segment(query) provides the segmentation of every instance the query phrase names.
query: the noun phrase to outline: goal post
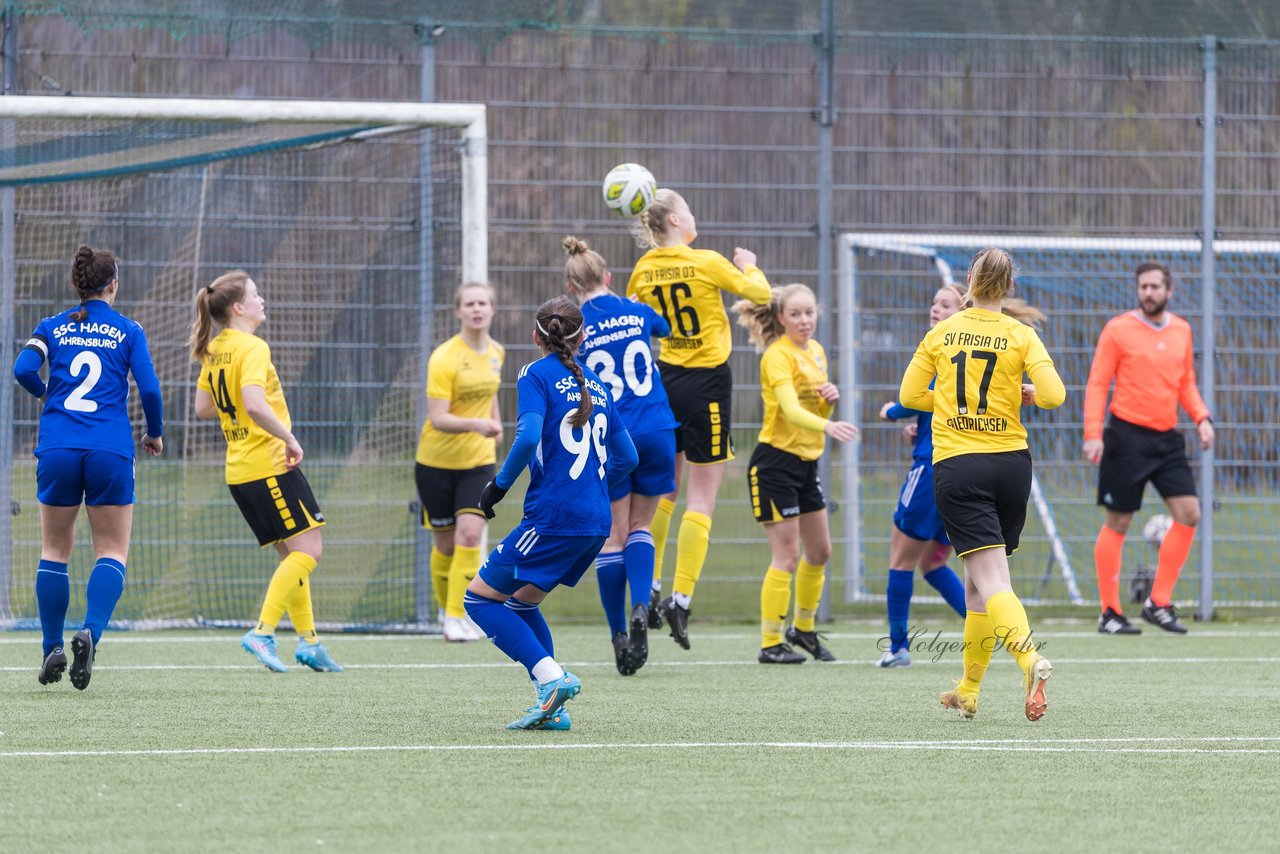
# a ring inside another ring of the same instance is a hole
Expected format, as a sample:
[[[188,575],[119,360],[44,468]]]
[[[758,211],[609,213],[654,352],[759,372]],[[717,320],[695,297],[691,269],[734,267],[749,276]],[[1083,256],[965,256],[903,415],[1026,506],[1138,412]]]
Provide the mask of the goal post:
[[[66,272],[78,242],[109,248],[121,259],[120,310],[144,324],[166,400],[166,455],[140,462],[128,591],[117,613],[118,625],[222,625],[251,620],[265,580],[264,563],[221,483],[222,436],[189,414],[194,369],[184,350],[194,288],[240,266],[252,272],[268,300],[268,338],[307,457],[304,466],[329,520],[316,596],[316,614],[328,628],[420,628],[435,622],[420,566],[412,474],[426,357],[452,318],[439,309],[460,280],[488,281],[486,107],[472,103],[103,97],[0,96],[0,344],[9,359],[38,319],[67,307]],[[0,392],[0,461],[0,627],[30,624],[35,614],[29,574],[39,547],[32,454],[39,408],[10,382]],[[79,605],[87,572],[73,572],[72,614]],[[87,531],[77,530],[77,563],[88,553]]]
[[[874,426],[879,404],[895,397],[903,370],[928,326],[927,309],[935,289],[947,282],[962,282],[973,253],[991,245],[1011,252],[1019,295],[1048,315],[1041,335],[1069,391],[1065,406],[1052,412],[1023,409],[1037,471],[1028,523],[1014,568],[1015,581],[1030,600],[1079,604],[1096,598],[1091,547],[1102,519],[1095,502],[1096,469],[1082,458],[1083,393],[1098,334],[1107,320],[1135,306],[1133,270],[1152,258],[1170,266],[1175,279],[1170,309],[1192,322],[1198,349],[1209,339],[1212,352],[1197,352],[1197,365],[1213,359],[1218,384],[1201,382],[1201,391],[1214,414],[1218,435],[1213,451],[1187,450],[1199,462],[1198,486],[1203,503],[1198,549],[1188,561],[1178,596],[1205,605],[1274,605],[1280,598],[1280,583],[1252,566],[1266,566],[1278,540],[1270,519],[1276,511],[1277,460],[1256,434],[1270,432],[1272,408],[1280,404],[1280,352],[1273,330],[1280,317],[1273,296],[1280,281],[1280,241],[1215,241],[1216,305],[1202,302],[1200,240],[915,233],[846,233],[839,240],[838,304],[841,345],[835,359],[841,383],[855,390],[857,418]],[[847,445],[841,462],[841,525],[845,549],[845,597],[848,602],[868,597],[868,573],[884,573],[891,516],[909,453],[894,428],[864,428],[863,442]],[[1127,567],[1150,553],[1140,534],[1144,518],[1165,511],[1159,496],[1149,490],[1125,551]],[[1213,323],[1216,336],[1202,335],[1203,323]],[[1180,421],[1179,430],[1190,437],[1189,425]]]

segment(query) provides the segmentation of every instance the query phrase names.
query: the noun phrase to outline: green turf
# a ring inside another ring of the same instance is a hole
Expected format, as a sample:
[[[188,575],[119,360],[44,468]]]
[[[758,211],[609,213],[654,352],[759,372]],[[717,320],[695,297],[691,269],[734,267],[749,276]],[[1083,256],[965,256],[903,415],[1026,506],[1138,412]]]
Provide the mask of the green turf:
[[[917,651],[913,668],[885,672],[875,667],[877,625],[851,622],[833,627],[828,642],[842,663],[770,668],[753,663],[758,638],[750,627],[695,624],[689,653],[655,634],[651,663],[633,678],[616,675],[604,628],[575,626],[557,631],[560,658],[583,678],[583,693],[568,705],[574,724],[571,732],[506,732],[501,728],[533,698],[526,677],[489,644],[447,645],[437,637],[332,636],[327,641],[346,674],[269,673],[253,665],[231,632],[108,634],[88,691],[36,684],[39,639],[19,632],[0,636],[0,850],[554,851],[1002,850],[1006,849],[1227,850],[1272,848],[1275,804],[1280,795],[1280,738],[1273,721],[1280,702],[1280,622],[1252,621],[1194,628],[1182,639],[1149,631],[1139,638],[1100,637],[1089,624],[1041,623],[1038,634],[1055,666],[1047,718],[1034,725],[1024,720],[1016,666],[1003,655],[993,663],[976,720],[966,722],[938,707],[936,696],[958,675],[958,653]],[[958,641],[955,619],[930,625]]]

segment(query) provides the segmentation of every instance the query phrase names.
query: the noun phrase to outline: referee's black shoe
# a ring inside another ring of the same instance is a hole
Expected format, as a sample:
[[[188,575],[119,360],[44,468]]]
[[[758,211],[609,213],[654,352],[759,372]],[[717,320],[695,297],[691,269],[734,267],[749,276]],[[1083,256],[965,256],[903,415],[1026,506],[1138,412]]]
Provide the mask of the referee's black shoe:
[[[1188,630],[1177,620],[1175,608],[1172,603],[1166,606],[1156,606],[1151,599],[1147,598],[1144,604],[1141,614],[1144,619],[1171,633],[1186,634]]]
[[[96,655],[96,648],[89,629],[82,629],[74,635],[71,643],[73,658],[69,673],[69,677],[72,684],[77,690],[84,690],[88,685],[91,678],[94,659]]]
[[[1115,635],[1141,635],[1141,629],[1131,624],[1124,615],[1119,613],[1108,607],[1102,613],[1099,618],[1097,631],[1102,634]]]
[[[669,634],[679,646],[686,650],[690,650],[690,645],[687,628],[690,611],[676,603],[673,597],[669,596],[662,600],[659,605],[659,611],[666,621],[670,630]]]
[[[761,649],[758,656],[758,662],[764,664],[802,664],[807,660],[803,654],[794,651],[786,643],[780,643],[775,645]]]
[[[45,658],[39,671],[38,680],[40,684],[49,684],[60,681],[68,663],[67,657],[63,648],[60,644],[52,650]]]

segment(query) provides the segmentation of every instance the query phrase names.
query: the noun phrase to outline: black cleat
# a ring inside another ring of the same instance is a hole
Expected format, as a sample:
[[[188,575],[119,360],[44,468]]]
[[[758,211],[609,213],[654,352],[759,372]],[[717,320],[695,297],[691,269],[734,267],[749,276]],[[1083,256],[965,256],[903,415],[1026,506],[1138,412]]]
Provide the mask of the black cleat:
[[[619,632],[613,635],[612,644],[615,652],[616,666],[619,673],[624,676],[634,675],[636,668],[632,662],[630,642],[626,633]]]
[[[787,644],[781,643],[760,650],[758,657],[758,662],[764,664],[803,664],[806,660],[805,656],[792,650]]]
[[[832,662],[837,660],[833,654],[821,642],[821,635],[815,631],[801,631],[792,626],[786,631],[785,638],[788,644],[793,644],[806,652],[816,660],[821,661]]]
[[[48,684],[60,681],[69,663],[63,648],[60,644],[52,650],[45,658],[39,671],[38,680],[41,685]]]
[[[647,662],[648,648],[647,638],[649,623],[648,608],[643,604],[638,604],[632,611],[630,619],[630,648],[633,671],[640,669]]]
[[[82,629],[75,634],[71,643],[73,658],[69,673],[69,677],[72,684],[77,690],[84,690],[90,682],[96,650],[90,631],[86,629]]]
[[[662,628],[664,624],[663,615],[661,609],[661,595],[659,590],[655,588],[651,592],[648,609],[648,628],[653,629],[658,629]]]
[[[1175,606],[1171,603],[1166,606],[1155,606],[1149,597],[1145,602],[1140,615],[1146,620],[1171,633],[1186,634],[1188,630],[1177,620]]]
[[[667,597],[660,602],[659,609],[662,616],[666,621],[670,629],[669,634],[679,646],[686,650],[690,650],[690,645],[687,626],[690,610],[682,607],[674,601],[673,597]]]
[[[1131,625],[1124,615],[1116,612],[1108,607],[1100,615],[1097,629],[1098,633],[1113,635],[1141,635],[1141,628]]]

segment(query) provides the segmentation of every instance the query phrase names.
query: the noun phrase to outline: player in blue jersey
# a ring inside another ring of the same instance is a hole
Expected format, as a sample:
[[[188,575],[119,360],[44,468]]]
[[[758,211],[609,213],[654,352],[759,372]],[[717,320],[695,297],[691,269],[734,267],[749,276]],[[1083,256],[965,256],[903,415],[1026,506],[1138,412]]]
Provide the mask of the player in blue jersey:
[[[889,633],[879,664],[882,668],[910,666],[909,645],[909,616],[913,585],[913,572],[917,565],[923,576],[961,617],[965,616],[965,596],[963,583],[946,564],[951,547],[934,501],[933,470],[932,413],[908,409],[895,400],[882,406],[879,417],[887,422],[915,416],[915,424],[908,427],[908,436],[914,427],[912,467],[901,488],[893,519],[890,548],[890,563],[886,599]],[[964,292],[954,285],[946,284],[934,295],[930,310],[930,328],[962,309]]]
[[[603,382],[575,359],[584,331],[583,315],[574,301],[562,296],[545,302],[537,311],[533,340],[545,355],[519,371],[517,427],[512,446],[498,474],[483,489],[479,506],[488,518],[526,466],[531,471],[521,522],[490,554],[469,586],[464,601],[467,613],[503,653],[524,665],[536,687],[537,701],[523,716],[507,725],[507,729],[569,728],[562,704],[579,693],[581,681],[556,663],[552,636],[538,605],[557,585],[575,586],[604,544],[612,523],[607,484],[619,481],[636,466],[636,450]]]
[[[634,471],[617,483],[609,483],[609,497],[612,503],[612,529],[596,560],[598,587],[612,639],[617,669],[623,675],[632,675],[647,662],[648,611],[654,574],[655,544],[649,527],[662,496],[675,491],[675,420],[650,348],[650,338],[670,335],[670,325],[651,307],[611,292],[611,275],[602,256],[591,250],[586,242],[570,235],[562,244],[569,256],[565,269],[566,287],[581,305],[586,326],[580,356],[606,386],[635,445],[639,461]],[[627,594],[630,602],[629,636]]]
[[[42,539],[35,589],[43,637],[44,659],[37,678],[42,685],[59,681],[68,664],[62,639],[70,594],[68,564],[73,550],[76,521],[82,501],[86,505],[96,560],[87,584],[84,627],[73,635],[69,681],[81,691],[89,684],[97,646],[123,589],[133,516],[135,443],[128,410],[130,372],[137,384],[147,426],[142,446],[149,455],[163,452],[162,396],[142,326],[111,308],[119,292],[118,267],[112,254],[80,245],[72,262],[71,283],[80,304],[40,322],[14,363],[14,377],[33,397],[44,398],[35,450]],[[49,365],[47,386],[39,374],[46,359]]]

